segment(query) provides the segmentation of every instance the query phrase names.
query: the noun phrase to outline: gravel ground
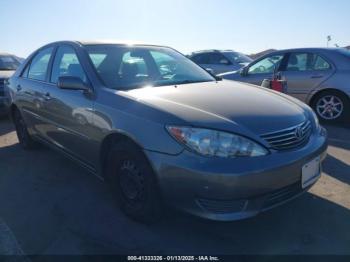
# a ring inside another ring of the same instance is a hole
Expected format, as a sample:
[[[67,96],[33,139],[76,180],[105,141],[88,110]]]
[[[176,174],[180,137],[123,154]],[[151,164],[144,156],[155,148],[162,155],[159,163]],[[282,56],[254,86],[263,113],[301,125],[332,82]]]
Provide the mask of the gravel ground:
[[[0,121],[0,216],[7,225],[0,221],[0,253],[15,252],[20,245],[26,254],[133,254],[137,253],[160,254],[328,254],[350,254],[350,128],[328,127],[330,139],[329,154],[324,164],[323,175],[319,181],[310,191],[294,201],[253,218],[246,220],[228,223],[207,221],[182,214],[173,213],[158,225],[146,226],[131,221],[120,212],[114,203],[111,195],[104,183],[69,160],[55,152],[44,147],[31,152],[23,151],[19,146],[12,124],[6,119]],[[4,235],[8,238],[4,244]]]

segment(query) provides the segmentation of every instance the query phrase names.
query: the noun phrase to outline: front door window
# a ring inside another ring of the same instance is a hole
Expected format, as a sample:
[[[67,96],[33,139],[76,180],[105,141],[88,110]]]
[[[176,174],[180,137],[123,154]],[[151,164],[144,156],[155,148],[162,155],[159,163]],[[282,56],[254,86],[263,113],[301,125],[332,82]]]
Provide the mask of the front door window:
[[[281,54],[279,55],[275,55],[267,57],[261,60],[249,67],[248,72],[249,75],[262,74],[270,74],[274,73],[274,71],[278,69],[283,58],[283,55]]]

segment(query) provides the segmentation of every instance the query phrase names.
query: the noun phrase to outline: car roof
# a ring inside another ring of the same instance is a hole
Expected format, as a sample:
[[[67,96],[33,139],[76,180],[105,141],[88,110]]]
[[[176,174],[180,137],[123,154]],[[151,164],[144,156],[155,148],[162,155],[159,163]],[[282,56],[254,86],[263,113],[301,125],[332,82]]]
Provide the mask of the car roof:
[[[149,44],[142,42],[138,41],[126,40],[67,40],[63,41],[59,41],[53,42],[47,45],[60,44],[66,44],[68,43],[73,44],[77,44],[82,46],[95,45],[113,45],[128,46],[132,45],[137,46],[143,46],[162,47],[167,47],[169,46],[159,45]]]
[[[4,52],[0,52],[0,56],[14,56],[12,54]]]
[[[225,50],[213,49],[208,49],[206,50],[200,50],[192,52],[191,55],[199,54],[203,53],[216,52],[236,52],[233,50],[228,50],[230,49]]]
[[[269,53],[269,54],[278,53],[295,52],[323,52],[336,51],[341,49],[343,48],[338,48],[334,47],[330,48],[324,47],[325,48],[319,47],[311,47],[307,48],[299,48],[283,49],[274,51]]]

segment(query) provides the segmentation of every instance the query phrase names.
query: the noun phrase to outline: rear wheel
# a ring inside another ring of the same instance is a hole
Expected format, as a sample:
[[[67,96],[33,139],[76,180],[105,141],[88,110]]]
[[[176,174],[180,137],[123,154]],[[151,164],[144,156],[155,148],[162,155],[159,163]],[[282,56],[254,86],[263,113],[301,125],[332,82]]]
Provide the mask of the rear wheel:
[[[137,146],[130,142],[120,142],[113,146],[108,158],[106,171],[108,181],[119,204],[122,211],[130,217],[136,220],[147,223],[151,223],[156,221],[160,218],[161,204],[160,196],[154,173],[143,153]]]
[[[314,110],[321,121],[327,123],[337,123],[347,121],[349,117],[350,105],[349,98],[341,92],[333,91],[325,91],[316,96],[311,106]]]
[[[13,118],[17,135],[19,142],[22,148],[26,150],[32,149],[36,147],[36,142],[33,140],[28,132],[27,127],[23,118],[19,110],[17,109],[16,108],[13,114]]]

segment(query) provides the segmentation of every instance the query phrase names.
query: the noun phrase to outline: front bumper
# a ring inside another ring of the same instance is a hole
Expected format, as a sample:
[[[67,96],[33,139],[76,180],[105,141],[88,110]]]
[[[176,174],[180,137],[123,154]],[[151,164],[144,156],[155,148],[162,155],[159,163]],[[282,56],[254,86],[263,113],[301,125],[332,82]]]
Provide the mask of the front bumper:
[[[320,155],[322,160],[326,157],[327,141],[326,135],[313,134],[307,144],[303,147],[292,151],[276,152],[266,156],[251,158],[237,158],[231,159],[202,157],[186,150],[177,156],[147,151],[146,154],[158,178],[158,182],[165,202],[177,208],[192,214],[209,219],[226,221],[242,219],[256,215],[261,212],[281,204],[299,195],[306,190],[301,188],[301,176],[302,166]]]

